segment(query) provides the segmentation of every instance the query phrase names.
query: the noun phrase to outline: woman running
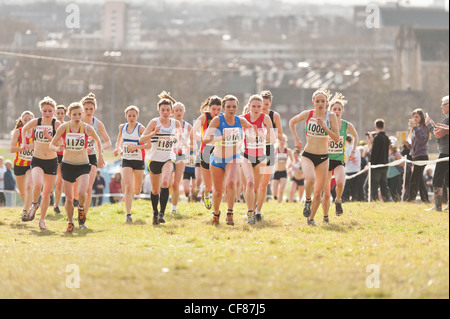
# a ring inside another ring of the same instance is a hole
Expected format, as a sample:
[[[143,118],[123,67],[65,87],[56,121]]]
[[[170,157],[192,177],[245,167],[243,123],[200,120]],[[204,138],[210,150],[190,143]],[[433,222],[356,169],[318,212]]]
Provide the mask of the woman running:
[[[27,215],[31,205],[32,183],[30,166],[34,151],[33,148],[33,131],[26,138],[26,143],[30,144],[30,148],[26,150],[23,150],[22,145],[22,127],[34,118],[33,112],[28,111],[24,111],[21,116],[17,119],[16,124],[11,141],[10,152],[15,153],[14,166],[14,173],[20,197],[23,203],[22,221],[27,221]]]
[[[61,123],[54,118],[54,114],[56,106],[56,102],[50,97],[46,97],[39,103],[42,116],[29,121],[22,129],[22,150],[25,152],[34,146],[34,153],[30,165],[33,184],[32,197],[32,203],[26,219],[31,222],[34,218],[37,210],[41,205],[39,224],[40,230],[46,230],[45,219],[46,214],[50,201],[50,194],[53,189],[58,168],[57,155],[55,151],[49,148],[50,143],[57,130]],[[34,129],[34,144],[27,144],[27,138],[29,132]],[[39,206],[39,198],[42,192],[42,200]]]
[[[346,154],[345,154],[347,134],[350,133],[353,137],[353,146],[350,158],[355,157],[355,153],[359,136],[351,122],[341,119],[344,112],[344,107],[347,103],[347,101],[341,93],[337,92],[331,101],[330,101],[328,110],[336,115],[339,132],[339,142],[337,143],[330,139],[328,148],[329,156],[329,165],[327,178],[324,190],[324,194],[322,203],[323,213],[323,221],[328,224],[329,220],[328,213],[330,205],[331,191],[330,186],[333,173],[335,177],[336,187],[335,212],[337,216],[341,216],[343,214],[342,203],[342,195],[344,190],[346,175],[345,165],[346,161]]]
[[[283,196],[285,189],[287,181],[287,166],[288,158],[291,163],[292,161],[292,150],[287,147],[287,136],[283,134],[283,138],[278,142],[278,146],[275,152],[275,171],[273,177],[271,181],[272,191],[274,198],[280,204],[283,200]]]
[[[83,122],[93,127],[97,135],[103,139],[102,150],[106,150],[110,148],[112,144],[109,136],[104,125],[98,118],[94,117],[97,107],[97,102],[94,93],[90,93],[80,101],[83,107]],[[89,174],[89,184],[85,206],[85,214],[87,214],[90,208],[92,197],[92,188],[95,181],[96,174],[98,166],[97,163],[97,154],[98,150],[94,146],[94,141],[92,137],[89,137],[88,146],[89,161],[91,165],[91,170]],[[82,227],[86,227],[84,224]]]
[[[204,143],[216,142],[216,146],[211,157],[211,175],[213,183],[213,195],[212,200],[213,208],[212,225],[218,225],[220,216],[220,206],[224,189],[226,189],[226,199],[228,207],[226,222],[227,225],[234,225],[233,214],[233,209],[235,200],[236,180],[239,176],[240,149],[243,135],[243,130],[251,129],[253,127],[247,120],[236,115],[239,103],[237,97],[228,95],[223,98],[222,103],[223,113],[213,119],[210,124],[203,138]]]
[[[145,167],[145,148],[149,148],[147,145],[139,143],[139,137],[144,133],[145,128],[142,124],[138,122],[139,112],[139,108],[133,105],[127,107],[125,110],[125,116],[127,123],[120,125],[114,155],[118,156],[121,152],[122,156],[122,177],[126,211],[126,223],[132,223],[132,218],[131,209],[134,196],[140,195],[141,191]]]
[[[57,152],[58,164],[58,169],[57,173],[56,180],[54,195],[54,209],[55,213],[60,214],[61,212],[59,208],[59,204],[61,197],[63,189],[62,186],[63,182],[62,180],[60,164],[61,164],[63,153],[64,152]],[[67,113],[67,108],[63,105],[57,105],[55,113],[56,118],[62,125],[65,121],[65,117]]]
[[[242,116],[244,118],[252,125],[255,130],[247,130],[244,140],[244,158],[241,165],[242,170],[245,177],[246,184],[245,189],[245,197],[248,209],[247,216],[247,222],[253,224],[255,223],[255,214],[256,198],[258,198],[258,192],[261,190],[259,186],[263,175],[266,164],[266,157],[265,153],[266,149],[266,140],[274,139],[272,132],[272,123],[268,115],[264,114],[262,111],[262,104],[263,100],[260,95],[254,95],[249,98],[248,107],[249,112]]]
[[[73,219],[74,209],[73,203],[74,183],[78,180],[76,192],[78,193],[78,221],[81,229],[86,220],[85,207],[89,185],[89,176],[91,169],[87,151],[89,136],[93,139],[97,145],[99,153],[98,162],[98,166],[102,167],[104,164],[101,141],[92,126],[85,124],[82,120],[83,107],[81,103],[76,102],[71,104],[68,108],[68,113],[71,119],[57,129],[56,133],[51,142],[49,148],[53,151],[63,151],[63,158],[61,164],[61,172],[66,199],[65,206],[68,222],[66,233],[71,234],[74,229],[74,223]],[[60,144],[61,137],[65,143]]]
[[[262,109],[264,114],[268,115],[271,120],[274,131],[274,134],[276,138],[275,141],[266,140],[266,155],[267,159],[265,171],[262,177],[260,185],[260,190],[258,194],[257,203],[255,213],[256,220],[258,221],[262,220],[262,207],[266,199],[267,189],[273,173],[275,162],[275,148],[274,144],[277,139],[282,141],[283,135],[283,129],[281,125],[281,119],[280,114],[270,109],[273,99],[272,92],[265,90],[267,91],[262,91],[260,95],[263,99],[263,107]]]
[[[220,97],[216,96],[209,96],[202,104],[200,110],[202,114],[195,122],[193,128],[193,136],[194,140],[201,140],[200,151],[200,161],[203,183],[203,199],[207,210],[211,209],[212,180],[210,170],[210,157],[214,149],[214,145],[206,143],[203,140],[204,135],[212,120],[214,118],[220,114],[222,110],[222,101]]]
[[[331,94],[328,90],[321,88],[314,92],[312,98],[312,102],[315,108],[311,110],[306,110],[294,117],[289,122],[289,126],[294,138],[296,148],[302,150],[302,144],[298,136],[295,126],[302,121],[306,121],[305,132],[307,142],[302,154],[301,163],[305,178],[305,190],[306,200],[303,215],[308,218],[307,223],[312,226],[316,226],[314,218],[321,201],[321,194],[326,182],[329,161],[328,148],[328,136],[336,143],[340,142],[337,119],[335,114],[328,111],[326,107]],[[314,192],[314,199],[310,199]]]
[[[172,184],[172,194],[171,201],[172,205],[171,209],[171,213],[175,215],[178,214],[177,209],[177,205],[179,200],[180,194],[180,187],[181,181],[185,171],[186,163],[188,161],[188,157],[190,157],[190,152],[193,147],[191,136],[192,130],[192,126],[187,122],[183,119],[185,112],[185,106],[180,102],[175,102],[173,106],[173,117],[180,122],[181,126],[181,140],[179,141],[178,150],[176,154],[175,167],[175,171],[173,175]]]
[[[149,155],[149,164],[150,178],[152,187],[151,194],[151,199],[153,211],[153,225],[157,225],[161,223],[165,223],[164,215],[169,196],[170,179],[175,168],[175,154],[174,150],[178,140],[181,138],[181,126],[180,122],[170,117],[172,113],[172,107],[173,103],[171,99],[163,98],[158,102],[157,107],[160,117],[152,119],[147,126],[143,134],[138,140],[141,144],[151,140],[151,147]],[[160,203],[160,209],[158,212],[158,203]]]
[[[301,202],[303,197],[304,189],[304,175],[301,167],[300,154],[300,150],[296,149],[293,153],[293,159],[289,166],[289,169],[291,177],[291,187],[289,197],[289,202],[292,203],[294,202],[295,194],[298,190],[299,198],[299,202]]]

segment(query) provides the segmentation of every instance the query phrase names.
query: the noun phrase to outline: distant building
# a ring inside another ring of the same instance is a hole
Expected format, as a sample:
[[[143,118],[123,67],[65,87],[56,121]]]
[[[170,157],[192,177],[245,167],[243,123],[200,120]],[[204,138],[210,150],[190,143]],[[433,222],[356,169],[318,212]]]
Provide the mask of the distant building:
[[[444,9],[424,8],[406,8],[402,7],[392,8],[381,8],[381,16],[382,26],[391,27],[396,27],[394,66],[394,80],[396,90],[407,91],[427,91],[440,83],[448,82],[449,52],[449,15]]]
[[[122,49],[125,47],[135,46],[140,42],[141,26],[141,9],[132,6],[121,1],[105,1],[102,12],[102,21],[101,28],[105,47],[112,49]]]

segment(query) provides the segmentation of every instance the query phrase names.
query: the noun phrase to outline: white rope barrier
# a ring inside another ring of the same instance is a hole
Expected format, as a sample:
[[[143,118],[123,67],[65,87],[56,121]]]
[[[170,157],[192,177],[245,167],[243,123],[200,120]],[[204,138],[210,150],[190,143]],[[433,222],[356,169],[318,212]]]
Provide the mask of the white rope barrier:
[[[433,160],[426,160],[414,161],[408,160],[405,155],[404,158],[397,160],[387,164],[383,164],[371,165],[370,161],[369,164],[361,171],[354,175],[348,176],[348,177],[353,178],[358,175],[368,171],[368,202],[371,203],[371,189],[372,169],[392,166],[396,166],[402,163],[410,163],[414,165],[423,166],[430,164],[433,164],[441,162],[449,161],[449,157]],[[406,169],[403,173],[403,177],[402,194],[404,195],[406,183]],[[404,197],[402,196],[402,202]]]
[[[433,160],[429,160],[413,161],[409,160],[405,157],[386,164],[371,165],[370,161],[369,164],[360,171],[355,174],[348,176],[346,176],[346,180],[352,179],[364,173],[368,172],[368,202],[371,203],[371,178],[372,180],[371,171],[372,169],[384,167],[395,166],[399,165],[403,163],[410,163],[414,165],[425,166],[423,165],[433,164],[441,162],[449,161],[449,157]],[[107,198],[112,197],[122,197],[125,195],[122,193],[106,193],[102,194],[92,194],[92,198],[96,198],[105,197]],[[150,194],[142,193],[138,195],[134,195],[134,199],[150,199]],[[403,173],[402,194],[404,195],[406,183],[406,169]],[[13,191],[9,190],[0,190],[0,192],[4,193],[8,193],[19,194],[17,189]],[[65,197],[65,193],[61,193],[61,197]],[[402,202],[404,197],[402,196]]]

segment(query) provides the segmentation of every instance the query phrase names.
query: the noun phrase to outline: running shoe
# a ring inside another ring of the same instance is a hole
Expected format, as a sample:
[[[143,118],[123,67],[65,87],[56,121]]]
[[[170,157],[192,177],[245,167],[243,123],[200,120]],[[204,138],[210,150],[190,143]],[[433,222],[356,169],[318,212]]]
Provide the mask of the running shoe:
[[[159,225],[159,219],[157,214],[155,215],[153,215],[153,225]]]
[[[74,224],[72,223],[68,223],[68,228],[67,226],[66,234],[72,234],[74,230]]]
[[[256,222],[262,222],[262,214],[260,213],[256,214],[255,215]]]
[[[39,203],[32,203],[30,210],[27,215],[27,220],[30,221],[34,220],[36,212],[39,207]]]
[[[323,216],[323,222],[329,224],[329,216],[327,215],[328,216]]]
[[[40,230],[47,230],[45,223],[45,221],[41,219],[39,219],[39,226]]]
[[[226,222],[227,225],[234,226],[233,213],[227,213]]]
[[[158,216],[158,222],[160,223],[164,223],[166,222],[164,218],[164,214],[159,213]]]
[[[85,224],[81,224],[83,225],[79,225],[80,229],[85,230],[89,229],[88,228]]]
[[[78,221],[80,226],[85,224],[86,220],[86,214],[83,207],[82,209],[79,205],[78,207]]]
[[[308,218],[307,222],[308,226],[312,226],[313,227],[317,226],[314,220],[309,220]]]
[[[311,203],[313,202],[309,201],[306,201],[305,204],[303,212],[303,216],[306,218],[308,218],[311,214]]]
[[[341,216],[343,214],[342,203],[338,202],[335,202],[336,215],[339,216]]]
[[[212,225],[216,226],[219,225],[220,211],[219,212],[217,215],[213,212],[212,215]]]
[[[127,214],[126,218],[126,222],[127,224],[131,224],[132,222],[132,215],[131,214]]]
[[[247,214],[247,223],[250,224],[255,224],[256,221],[255,214],[253,211],[249,211]]]
[[[204,200],[204,202],[206,209],[210,210],[212,207],[211,197],[206,197],[205,195]]]
[[[28,220],[27,215],[28,213],[24,208],[22,212],[22,216],[21,218],[23,222],[29,221]]]
[[[59,206],[54,206],[54,211],[56,214],[60,214],[61,212]]]

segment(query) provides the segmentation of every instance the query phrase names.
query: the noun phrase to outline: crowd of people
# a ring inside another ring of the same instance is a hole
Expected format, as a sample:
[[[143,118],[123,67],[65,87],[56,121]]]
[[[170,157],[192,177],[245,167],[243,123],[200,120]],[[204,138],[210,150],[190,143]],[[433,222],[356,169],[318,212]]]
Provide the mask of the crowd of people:
[[[305,110],[288,121],[293,138],[293,148],[289,147],[287,137],[281,124],[281,114],[271,109],[273,97],[269,90],[252,95],[240,111],[240,101],[233,95],[207,97],[201,106],[198,118],[192,126],[184,120],[185,106],[163,90],[156,105],[160,116],[153,119],[145,126],[139,122],[139,107],[132,105],[124,109],[125,123],[119,126],[114,155],[121,158],[121,170],[111,180],[109,186],[111,204],[123,200],[125,204],[126,223],[133,223],[132,208],[134,198],[148,188],[153,215],[153,225],[165,223],[165,213],[170,199],[172,215],[179,214],[177,207],[182,190],[189,201],[203,200],[206,210],[211,210],[211,221],[214,226],[220,223],[222,200],[227,206],[225,221],[227,225],[234,225],[234,206],[236,201],[244,201],[247,207],[247,223],[254,224],[263,221],[263,206],[270,192],[274,201],[297,201],[304,203],[303,214],[308,225],[316,227],[315,216],[321,204],[323,212],[323,223],[329,223],[330,204],[334,202],[336,216],[342,216],[346,201],[415,201],[419,192],[421,202],[430,203],[427,187],[423,174],[425,165],[419,161],[428,161],[428,144],[432,134],[437,139],[440,159],[447,161],[438,161],[429,186],[433,188],[435,210],[440,211],[448,197],[448,95],[442,99],[441,108],[446,118],[440,123],[436,123],[420,108],[412,112],[406,139],[403,144],[386,134],[385,120],[377,119],[374,123],[374,131],[366,133],[366,141],[360,141],[353,124],[343,118],[347,101],[340,92],[333,94],[323,87],[313,92],[311,109]],[[74,229],[74,211],[77,210],[79,228],[86,228],[87,214],[91,206],[101,205],[106,183],[98,169],[105,165],[102,151],[113,146],[104,125],[95,115],[97,103],[94,94],[90,93],[79,102],[71,103],[67,109],[48,96],[39,103],[41,116],[35,118],[31,111],[25,111],[17,121],[11,140],[11,152],[16,154],[14,163],[7,162],[3,170],[3,158],[0,158],[0,183],[11,185],[9,175],[14,176],[23,205],[21,217],[24,222],[32,221],[40,208],[39,228],[46,231],[45,218],[50,203],[50,195],[54,193],[53,209],[58,214],[62,195],[68,222],[66,233],[72,233]],[[296,127],[304,121],[305,146],[301,141]],[[411,160],[406,162],[402,160],[404,156]],[[386,165],[397,160],[396,165]],[[146,164],[150,174],[145,174]],[[372,166],[370,174],[366,171]]]

